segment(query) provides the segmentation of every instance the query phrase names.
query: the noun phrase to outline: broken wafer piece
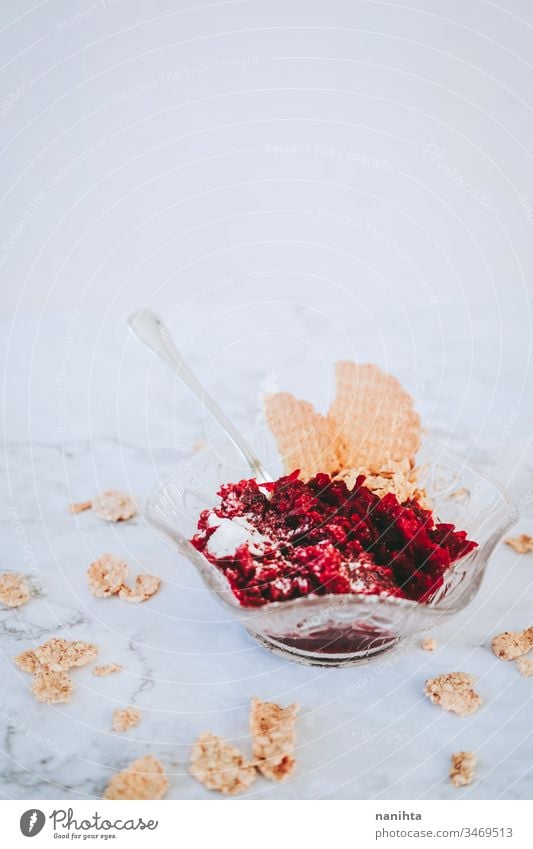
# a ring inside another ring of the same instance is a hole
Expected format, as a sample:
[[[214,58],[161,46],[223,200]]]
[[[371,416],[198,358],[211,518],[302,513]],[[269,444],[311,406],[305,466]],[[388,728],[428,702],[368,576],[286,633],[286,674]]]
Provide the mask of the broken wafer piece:
[[[34,695],[37,700],[47,704],[62,703],[66,703],[70,701],[74,690],[74,684],[69,674],[64,671],[55,671],[41,667],[34,676],[34,680],[31,689]]]
[[[273,702],[265,702],[254,696],[251,704],[250,727],[255,765],[264,776],[275,781],[282,781],[292,774],[296,765],[294,756],[295,738],[295,722],[298,705],[292,704],[285,708]]]
[[[194,744],[191,754],[189,772],[209,790],[217,791],[223,794],[235,795],[244,791],[253,784],[256,778],[256,768],[236,748],[219,737],[210,733],[203,733]]]
[[[109,782],[102,797],[108,800],[158,800],[164,796],[168,788],[168,780],[163,765],[153,755],[146,755],[134,761],[127,769],[114,775]]]
[[[0,601],[5,605],[10,608],[20,607],[28,601],[30,597],[30,593],[26,576],[20,573],[9,571],[0,574]]]
[[[137,575],[135,582],[135,587],[131,588],[125,584],[120,588],[119,595],[121,598],[134,603],[144,602],[153,596],[158,590],[161,584],[161,579],[153,575]]]
[[[519,554],[525,554],[533,551],[533,536],[526,534],[522,534],[514,538],[507,538],[504,540],[506,544],[510,546],[513,550]]]
[[[306,481],[319,471],[335,474],[340,469],[336,448],[336,434],[334,424],[327,418],[317,413],[309,402],[297,399],[288,392],[265,395],[265,414],[268,425],[277,442],[279,452],[287,474],[299,468],[301,478]]]
[[[482,700],[478,693],[473,689],[474,679],[470,674],[459,672],[452,672],[435,677],[426,681],[424,691],[431,701],[445,710],[453,712],[460,716],[465,716],[474,712],[480,707]]]
[[[413,399],[396,378],[374,365],[341,361],[336,364],[336,396],[329,410],[328,418],[334,420],[338,436],[337,451],[342,468],[354,468],[365,467],[378,470],[389,461],[400,461],[414,457],[420,444],[421,434],[420,419],[414,408]]]
[[[491,644],[493,652],[501,659],[508,661],[513,660],[528,653],[533,647],[533,627],[530,627],[520,632],[504,632],[494,637]]]
[[[107,664],[94,666],[91,673],[97,677],[106,677],[114,673],[122,670],[123,666],[118,663],[111,663]]]
[[[463,751],[452,754],[451,759],[451,767],[449,775],[451,784],[455,787],[458,787],[470,785],[474,779],[474,774],[477,763],[477,757],[474,753],[467,751]]]
[[[141,713],[137,708],[130,706],[122,709],[118,708],[113,711],[112,720],[112,729],[113,731],[122,733],[137,725],[141,718]]]
[[[89,587],[92,594],[96,597],[103,598],[120,592],[128,573],[128,567],[126,562],[116,555],[106,553],[91,564],[87,571]]]

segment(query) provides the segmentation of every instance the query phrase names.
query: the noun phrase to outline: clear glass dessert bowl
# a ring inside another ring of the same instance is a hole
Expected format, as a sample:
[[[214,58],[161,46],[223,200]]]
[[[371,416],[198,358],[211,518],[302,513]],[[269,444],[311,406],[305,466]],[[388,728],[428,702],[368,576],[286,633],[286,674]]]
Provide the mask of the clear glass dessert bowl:
[[[466,606],[477,594],[492,551],[518,517],[517,509],[505,489],[482,471],[432,439],[426,437],[417,455],[420,485],[425,488],[436,522],[452,523],[478,543],[478,547],[454,563],[446,573],[444,583],[428,602],[423,603],[401,598],[358,594],[311,596],[271,603],[255,608],[243,607],[234,596],[224,575],[189,542],[195,533],[200,512],[218,504],[217,492],[222,484],[250,477],[250,471],[229,440],[211,445],[191,457],[181,460],[173,472],[155,491],[146,505],[146,514],[150,523],[176,544],[178,549],[194,565],[209,591],[214,593],[228,613],[239,621],[252,637],[269,650],[289,660],[320,666],[347,666],[371,661],[397,646],[400,641],[447,621]],[[282,474],[271,444],[265,439],[260,451],[274,477]]]

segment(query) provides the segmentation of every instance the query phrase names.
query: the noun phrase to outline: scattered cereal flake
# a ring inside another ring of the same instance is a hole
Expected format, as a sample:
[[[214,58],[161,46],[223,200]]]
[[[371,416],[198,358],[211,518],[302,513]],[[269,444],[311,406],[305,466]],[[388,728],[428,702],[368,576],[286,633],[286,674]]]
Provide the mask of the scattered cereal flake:
[[[29,600],[30,594],[26,576],[22,574],[8,571],[0,574],[0,601],[5,605],[10,608],[22,606]]]
[[[423,650],[431,652],[436,650],[437,646],[437,642],[435,638],[428,637],[424,639],[421,644],[421,647]]]
[[[29,649],[14,657],[14,661],[21,670],[34,674],[41,668],[40,664],[33,649]]]
[[[533,536],[526,534],[522,534],[514,538],[506,538],[504,542],[519,554],[524,554],[533,551]]]
[[[82,512],[91,508],[93,503],[90,501],[86,501],[84,502],[74,503],[69,506],[70,513],[76,514]]]
[[[109,663],[111,664],[100,665],[93,667],[92,672],[94,676],[101,677],[106,677],[111,674],[115,672],[120,671],[124,668],[120,663]]]
[[[64,671],[54,671],[41,667],[34,676],[34,681],[31,689],[37,700],[48,704],[69,702],[72,696],[74,686],[71,677]]]
[[[252,785],[256,778],[256,771],[254,766],[234,747],[219,737],[210,733],[204,733],[198,738],[191,752],[190,767],[190,773],[208,789],[232,795],[242,792]]]
[[[43,644],[35,649],[34,653],[39,664],[46,669],[55,672],[69,669],[73,667],[82,666],[91,661],[98,655],[98,648],[96,645],[82,641],[71,641],[60,638],[52,638]]]
[[[521,632],[504,632],[494,637],[491,644],[493,651],[500,659],[507,660],[513,660],[523,655],[528,653],[533,646],[533,626]]]
[[[452,754],[451,759],[452,764],[449,775],[451,783],[454,787],[459,787],[471,784],[474,778],[474,773],[477,762],[477,757],[474,753],[467,751],[463,751]]]
[[[97,597],[104,598],[119,592],[127,576],[128,570],[127,563],[119,557],[115,555],[106,553],[91,564],[87,571],[88,580],[91,593]]]
[[[470,497],[470,492],[466,487],[461,487],[448,495],[448,498],[452,500],[462,500]]]
[[[102,493],[91,501],[91,506],[93,510],[98,517],[107,521],[115,522],[128,520],[137,514],[137,506],[134,500],[130,494],[119,491],[110,490]]]
[[[206,448],[207,444],[207,442],[203,439],[198,439],[196,440],[195,440],[191,448],[192,454],[197,453]]]
[[[254,696],[251,703],[250,724],[254,758],[257,759],[256,766],[264,776],[273,780],[281,781],[291,775],[294,770],[296,763],[294,756],[295,736],[295,721],[298,705],[292,704],[285,708],[275,703],[265,702]]]
[[[151,575],[137,575],[135,583],[135,588],[131,588],[124,584],[120,589],[119,597],[135,603],[144,602],[155,594],[160,587],[161,581],[159,577]]]
[[[165,794],[168,788],[168,782],[163,765],[153,755],[146,755],[134,761],[127,769],[117,773],[112,777],[104,793],[103,798],[109,800],[154,800],[161,799]]]
[[[435,677],[426,681],[424,691],[433,703],[439,705],[445,710],[451,711],[460,716],[464,716],[474,712],[480,707],[482,700],[478,693],[473,689],[474,679],[471,675],[460,672],[452,672]]]
[[[520,673],[524,677],[533,677],[533,657],[520,657],[516,659],[516,665]]]
[[[116,732],[124,732],[138,724],[141,718],[141,713],[137,708],[130,706],[123,709],[118,708],[113,711],[112,722],[112,730]]]

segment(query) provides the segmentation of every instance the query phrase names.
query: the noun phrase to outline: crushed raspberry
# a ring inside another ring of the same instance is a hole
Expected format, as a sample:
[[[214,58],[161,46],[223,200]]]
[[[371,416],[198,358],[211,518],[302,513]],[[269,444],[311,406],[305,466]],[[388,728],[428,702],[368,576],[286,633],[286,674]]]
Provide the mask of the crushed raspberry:
[[[478,545],[451,524],[435,523],[432,513],[413,499],[401,504],[392,492],[380,497],[364,486],[365,476],[359,476],[350,490],[344,481],[332,480],[328,474],[319,474],[306,483],[298,479],[298,471],[271,483],[259,484],[253,479],[227,484],[220,489],[220,505],[201,514],[192,544],[224,573],[237,599],[243,606],[260,606],[269,602],[289,600],[308,595],[343,594],[386,595],[428,602],[443,583],[444,575],[451,565]],[[252,551],[249,543],[240,541],[231,554],[217,555],[213,538],[220,524],[229,519],[244,523],[251,533]],[[254,532],[261,543],[253,542]]]

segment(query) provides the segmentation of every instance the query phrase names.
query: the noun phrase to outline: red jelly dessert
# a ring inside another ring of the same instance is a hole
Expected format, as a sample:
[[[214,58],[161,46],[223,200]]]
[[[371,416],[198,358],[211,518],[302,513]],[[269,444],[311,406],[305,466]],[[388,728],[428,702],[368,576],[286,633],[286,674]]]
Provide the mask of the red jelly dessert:
[[[224,573],[237,599],[243,606],[260,606],[269,602],[289,600],[308,595],[359,594],[402,597],[422,602],[428,601],[442,584],[445,573],[452,563],[477,546],[451,524],[435,523],[432,513],[413,499],[402,503],[391,492],[380,498],[364,485],[365,477],[361,474],[351,490],[344,481],[332,480],[328,474],[318,474],[306,483],[299,480],[298,471],[270,483],[259,484],[253,479],[227,484],[220,488],[220,505],[201,514],[192,544]]]

